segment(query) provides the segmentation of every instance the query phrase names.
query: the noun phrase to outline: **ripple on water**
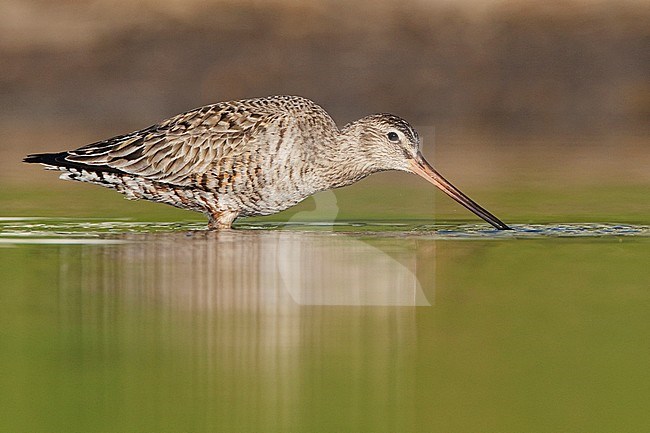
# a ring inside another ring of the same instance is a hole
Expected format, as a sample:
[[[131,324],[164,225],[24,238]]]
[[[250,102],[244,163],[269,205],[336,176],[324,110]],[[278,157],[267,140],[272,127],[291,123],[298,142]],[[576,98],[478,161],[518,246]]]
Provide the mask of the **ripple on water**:
[[[507,239],[568,238],[639,237],[650,237],[650,226],[644,225],[595,223],[585,224],[572,223],[554,224],[514,224],[509,231],[496,230],[485,224],[433,224],[422,221],[375,221],[293,222],[243,222],[237,225],[241,232],[280,230],[297,232],[304,231],[317,233],[330,232],[360,234],[366,236],[389,237],[416,237],[426,239],[466,239],[486,239],[503,240]],[[158,234],[200,231],[206,230],[203,222],[151,222],[84,220],[67,218],[61,219],[51,219],[31,217],[25,218],[14,218],[2,217],[0,221],[0,244],[89,244],[122,242],[120,235],[128,233],[154,233]]]
[[[507,238],[537,238],[552,237],[571,238],[594,237],[612,237],[631,236],[646,237],[650,236],[650,226],[640,225],[595,223],[583,224],[565,223],[567,224],[545,224],[511,225],[512,231],[501,231],[476,225],[462,225],[447,229],[436,230],[436,236],[440,238],[492,238],[496,239]]]

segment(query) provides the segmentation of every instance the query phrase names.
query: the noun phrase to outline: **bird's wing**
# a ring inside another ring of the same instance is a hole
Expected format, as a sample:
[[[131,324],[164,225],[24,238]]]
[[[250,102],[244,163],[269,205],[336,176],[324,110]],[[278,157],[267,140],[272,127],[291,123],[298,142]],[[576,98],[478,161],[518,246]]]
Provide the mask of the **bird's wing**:
[[[252,105],[229,103],[220,103],[199,108],[179,115],[145,129],[87,145],[67,153],[63,159],[73,164],[91,169],[95,166],[99,169],[106,167],[160,182],[184,186],[192,185],[195,179],[219,161],[251,150],[251,139],[267,128],[280,114],[277,107],[265,105]]]

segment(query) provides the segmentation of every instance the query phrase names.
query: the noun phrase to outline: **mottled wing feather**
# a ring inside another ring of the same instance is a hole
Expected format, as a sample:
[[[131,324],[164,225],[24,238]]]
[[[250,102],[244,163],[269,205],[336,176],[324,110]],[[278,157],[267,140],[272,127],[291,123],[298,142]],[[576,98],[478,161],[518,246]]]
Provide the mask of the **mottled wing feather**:
[[[239,106],[232,103],[222,103],[199,108],[172,118],[143,130],[91,144],[69,152],[66,159],[72,162],[92,166],[107,166],[131,174],[162,182],[183,186],[195,185],[194,181],[220,161],[248,151],[248,145],[252,138],[263,130],[279,113],[277,106]]]

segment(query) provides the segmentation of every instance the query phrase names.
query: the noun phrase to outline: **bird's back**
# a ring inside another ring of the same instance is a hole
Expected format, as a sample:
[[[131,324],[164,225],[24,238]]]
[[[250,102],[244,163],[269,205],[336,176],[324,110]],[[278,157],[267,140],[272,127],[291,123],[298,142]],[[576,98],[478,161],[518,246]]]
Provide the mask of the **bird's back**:
[[[130,198],[141,198],[208,213],[225,209],[237,209],[240,215],[261,215],[273,213],[291,206],[321,188],[308,175],[310,160],[319,154],[314,147],[327,145],[338,131],[334,121],[320,106],[305,98],[290,96],[273,97],[224,102],[201,107],[176,116],[144,129],[87,145],[71,151],[49,154],[30,155],[24,161],[43,164],[51,168],[63,171],[62,178],[94,183],[116,189]]]

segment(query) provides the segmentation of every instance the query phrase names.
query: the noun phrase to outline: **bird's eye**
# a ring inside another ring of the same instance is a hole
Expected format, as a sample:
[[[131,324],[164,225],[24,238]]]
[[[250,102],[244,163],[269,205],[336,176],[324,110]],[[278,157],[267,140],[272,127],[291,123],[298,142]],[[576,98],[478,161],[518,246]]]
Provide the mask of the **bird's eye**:
[[[387,138],[392,142],[395,143],[399,142],[399,137],[397,133],[392,131],[387,134]]]

